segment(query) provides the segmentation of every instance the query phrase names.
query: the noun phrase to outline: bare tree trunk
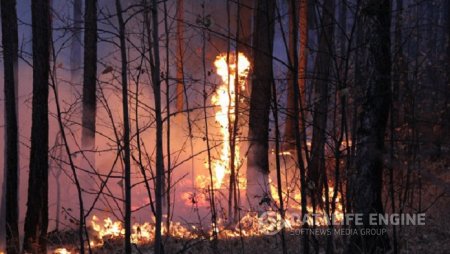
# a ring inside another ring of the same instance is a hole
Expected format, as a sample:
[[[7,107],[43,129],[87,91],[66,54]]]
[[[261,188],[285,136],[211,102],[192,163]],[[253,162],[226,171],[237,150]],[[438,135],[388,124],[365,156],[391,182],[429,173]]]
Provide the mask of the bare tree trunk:
[[[262,201],[267,199],[270,195],[268,179],[269,170],[268,151],[269,116],[270,110],[272,71],[272,55],[274,32],[274,23],[276,1],[272,0],[258,0],[256,4],[253,38],[254,45],[252,54],[254,63],[250,105],[249,130],[249,145],[247,167],[247,194],[250,204],[251,209],[260,210]]]
[[[151,47],[149,51],[150,57],[151,74],[155,105],[156,131],[156,172],[155,201],[156,205],[155,210],[156,223],[155,230],[155,253],[158,254],[164,253],[161,231],[162,213],[162,200],[164,197],[164,169],[163,146],[163,123],[161,109],[161,84],[160,71],[159,40],[158,17],[158,4],[157,0],[152,0],[150,8],[151,10],[152,22],[151,20],[152,25],[150,29],[150,20],[146,22],[148,27],[147,31],[149,36],[148,40]],[[146,0],[144,0],[145,8],[148,8]]]
[[[52,71],[51,80],[56,107],[58,124],[60,133],[64,148],[68,157],[69,163],[72,173],[74,181],[77,191],[79,210],[78,232],[79,244],[80,244],[79,251],[80,254],[85,254],[84,243],[84,237],[83,233],[85,229],[85,222],[84,207],[82,195],[82,190],[77,172],[75,166],[67,139],[63,122],[62,117],[61,109],[59,101],[59,97],[57,89],[56,75],[56,67],[53,62],[53,67]],[[57,203],[60,203],[59,182],[58,178],[57,187],[57,192],[58,198]],[[52,52],[55,52],[54,48],[52,42]],[[53,53],[53,59],[56,59],[56,57]],[[62,152],[58,155],[62,157]],[[59,221],[56,222],[59,223]]]
[[[287,76],[288,87],[287,102],[287,106],[286,110],[287,114],[284,134],[284,138],[285,144],[283,148],[286,150],[292,150],[295,146],[295,140],[294,125],[296,124],[293,120],[293,104],[298,102],[294,101],[294,90],[293,69],[289,69]],[[297,5],[297,0],[292,0],[288,3],[289,13],[288,11],[289,19],[289,38],[288,43],[289,61],[292,65],[294,51],[294,47],[297,47],[297,41],[293,39],[294,37],[294,33],[298,33],[297,29],[294,30],[294,26],[296,28],[300,26],[294,25],[294,22],[296,22],[297,18],[291,16],[296,13]],[[302,29],[301,25],[299,29]],[[300,16],[302,18],[306,17]]]
[[[356,175],[353,183],[353,213],[363,213],[363,228],[371,228],[378,227],[369,225],[369,213],[383,214],[384,212],[381,196],[383,183],[382,175],[383,171],[383,160],[384,138],[389,112],[391,100],[391,88],[390,84],[391,78],[390,25],[390,1],[386,0],[380,1],[368,0],[363,2],[363,17],[366,22],[364,26],[368,41],[370,62],[374,65],[367,68],[366,72],[371,72],[372,76],[368,82],[367,92],[363,105],[363,110],[359,117],[360,123],[357,134],[358,139],[355,162]],[[389,249],[389,241],[387,235],[372,236],[368,235],[352,235],[346,253],[359,253],[363,252],[384,253]]]
[[[36,253],[46,253],[47,241],[48,211],[48,130],[49,126],[48,119],[48,82],[50,65],[49,64],[51,35],[50,8],[49,0],[36,0],[32,2],[32,32],[33,36],[32,40],[33,48],[33,89],[32,112],[31,146],[30,157],[30,168],[28,186],[28,193],[27,210],[25,219],[23,248],[25,252]]]
[[[184,34],[184,26],[183,22],[184,18],[184,0],[177,0],[177,8],[176,12],[177,18],[176,36],[177,40],[177,50],[176,48],[177,55],[176,59],[177,73],[177,85],[176,89],[177,95],[177,111],[182,113],[184,106],[184,53],[185,49]]]
[[[321,18],[319,44],[319,48],[317,54],[314,78],[313,128],[311,148],[311,156],[309,164],[309,169],[308,173],[309,179],[314,185],[312,191],[312,203],[314,209],[318,202],[322,202],[322,189],[325,177],[325,156],[324,152],[326,140],[327,118],[329,97],[328,90],[330,79],[331,66],[333,61],[333,55],[334,27],[334,0],[326,0],[323,6],[323,15]]]
[[[82,134],[82,145],[84,149],[92,150],[95,149],[96,114],[96,97],[97,53],[97,0],[90,0],[86,2],[85,11],[85,33],[84,42],[85,46],[84,53],[84,58],[83,89],[83,99]]]
[[[299,11],[299,21],[300,39],[299,62],[298,70],[299,72],[299,85],[300,93],[302,101],[306,102],[305,94],[306,82],[306,78],[308,51],[308,26],[309,28],[308,19],[308,0],[300,0]]]
[[[297,160],[296,164],[300,172],[300,183],[301,205],[301,217],[304,218],[308,215],[307,204],[306,179],[306,169],[302,154],[302,138],[300,124],[294,124],[295,150],[296,153],[295,156]],[[297,47],[293,47],[292,61],[290,68],[292,68],[293,80],[294,83],[293,88],[293,93],[294,101],[299,103],[293,103],[293,121],[296,123],[300,123],[300,117],[302,110],[302,104],[300,87],[298,82],[299,78],[299,59]],[[293,19],[293,29],[294,31],[298,29],[297,18],[296,14],[295,2],[291,1],[289,4],[291,5],[290,10],[290,18]],[[309,234],[303,234],[302,241],[303,253],[309,253]],[[293,32],[293,36],[290,38],[293,42],[292,43],[296,42],[298,38],[298,34]],[[303,223],[301,227],[308,231],[309,226],[308,223]],[[305,130],[304,126],[302,126],[302,130]],[[306,154],[307,148],[304,148]]]
[[[73,82],[78,83],[80,79],[81,63],[81,54],[82,20],[82,0],[73,0],[73,28],[72,26],[73,32],[71,46],[70,58],[71,80]],[[86,5],[93,1],[87,0]]]
[[[122,93],[123,118],[124,130],[123,138],[124,150],[124,161],[125,167],[124,171],[125,187],[125,254],[132,254],[131,245],[131,176],[130,153],[130,130],[128,106],[128,81],[127,72],[128,66],[126,50],[125,25],[126,25],[123,18],[121,5],[120,0],[116,0],[116,7],[118,19],[119,29],[120,46],[121,58],[121,71]]]
[[[397,11],[395,21],[395,46],[394,44],[395,54],[393,57],[392,76],[392,103],[390,111],[390,155],[389,178],[389,195],[391,203],[391,209],[392,213],[396,212],[394,173],[394,169],[393,165],[395,158],[395,148],[396,130],[399,119],[399,102],[400,84],[407,82],[407,71],[408,67],[405,61],[405,56],[403,52],[402,32],[403,14],[403,0],[396,0],[396,7]],[[397,226],[393,224],[393,253],[397,254],[398,252]]]
[[[296,82],[293,80],[293,70],[289,70],[288,75],[288,83],[287,106],[287,114],[284,135],[284,139],[285,143],[284,148],[286,150],[290,150],[295,148],[295,124],[293,113],[294,115],[294,103],[302,103],[303,106],[305,101],[306,70],[307,66],[308,25],[308,0],[301,0],[298,6],[296,0],[292,0],[289,4],[289,15],[291,16],[298,13],[298,17],[294,18],[290,17],[289,22],[289,58],[291,62],[293,61],[294,47],[298,47],[297,43],[294,43],[294,33],[296,33],[296,38],[298,38],[298,31],[300,34],[300,48],[298,51],[299,56],[298,77],[299,80]],[[294,84],[296,83],[299,85],[300,93],[300,101],[294,101]],[[304,132],[305,120],[304,112],[301,112],[301,125]],[[300,22],[294,25],[294,22]]]
[[[169,63],[170,65],[169,58],[170,43],[169,32],[167,3],[164,1],[164,31],[166,35],[165,42],[165,54],[166,58],[165,61],[166,69],[164,77],[164,81],[166,86],[166,106],[167,110],[166,119],[166,141],[167,163],[167,178],[166,187],[163,191],[165,192],[166,198],[161,202],[166,206],[167,210],[166,227],[168,234],[170,234],[171,208],[170,200],[171,184],[171,176],[172,170],[171,163],[171,120],[170,97],[170,89],[169,76],[170,70]]]
[[[96,161],[95,163],[96,147],[95,140],[96,130],[97,86],[97,4],[97,0],[89,0],[85,2],[84,31],[84,60],[83,67],[82,100],[82,111],[81,146],[83,153],[79,159],[81,168],[95,170]],[[96,183],[90,174],[80,174],[80,181],[83,186],[90,186]],[[86,195],[84,201],[87,208],[91,203],[95,202],[92,195]]]
[[[6,128],[5,129],[5,139],[4,150],[5,148],[4,186],[2,198],[2,213],[1,219],[5,218],[5,224],[1,224],[5,226],[0,232],[6,232],[6,251],[11,254],[20,252],[19,239],[18,219],[19,211],[18,201],[19,171],[19,159],[18,151],[19,147],[18,140],[18,123],[17,100],[18,96],[17,92],[18,88],[18,31],[16,5],[16,0],[6,0],[1,2],[2,37],[4,68],[4,85],[5,105],[4,112]]]
[[[252,53],[251,43],[252,37],[252,15],[253,3],[256,1],[250,0],[238,0],[238,24],[237,24],[239,31],[238,38],[237,43],[238,41],[239,52],[243,52],[246,57],[250,57]]]
[[[279,212],[283,221],[285,218],[285,214],[283,196],[283,192],[281,175],[280,148],[280,135],[279,126],[278,113],[277,88],[275,82],[272,82],[272,97],[273,97],[272,101],[274,105],[272,111],[275,124],[275,148],[276,168],[277,186],[277,190],[279,205]],[[287,254],[286,237],[285,233],[286,229],[283,227],[281,230],[281,237],[282,253]]]
[[[217,250],[218,230],[217,220],[216,203],[216,198],[215,194],[212,164],[211,145],[210,146],[209,131],[208,119],[207,110],[207,96],[208,98],[207,89],[207,77],[206,54],[206,32],[204,28],[202,31],[202,59],[203,81],[203,111],[205,131],[206,144],[209,179],[208,194],[209,194],[211,215],[212,231],[212,246],[213,250]],[[204,16],[204,8],[202,8],[202,16]],[[192,148],[192,142],[191,145]]]

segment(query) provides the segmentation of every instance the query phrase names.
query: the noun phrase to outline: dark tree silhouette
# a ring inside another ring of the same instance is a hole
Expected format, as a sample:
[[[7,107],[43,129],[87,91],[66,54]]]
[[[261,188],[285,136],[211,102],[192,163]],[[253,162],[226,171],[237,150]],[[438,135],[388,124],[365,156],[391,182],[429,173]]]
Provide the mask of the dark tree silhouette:
[[[47,241],[48,211],[48,129],[49,125],[48,120],[48,95],[49,59],[51,40],[51,32],[50,5],[49,0],[35,0],[31,2],[32,14],[32,30],[33,62],[33,88],[32,111],[31,145],[30,158],[30,166],[28,186],[28,197],[24,231],[24,239],[23,248],[25,252],[34,253],[46,253]]]
[[[254,15],[253,48],[252,56],[253,58],[253,70],[251,95],[250,104],[249,129],[249,145],[247,167],[247,192],[248,198],[253,209],[257,209],[261,201],[265,199],[269,195],[268,182],[269,167],[268,154],[269,116],[270,111],[271,89],[271,82],[273,82],[272,67],[273,69],[272,56],[273,42],[274,36],[275,10],[276,2],[272,0],[257,0]]]
[[[381,1],[370,0],[363,2],[362,13],[364,22],[364,37],[368,42],[368,57],[372,65],[364,65],[362,72],[372,72],[367,84],[367,90],[364,100],[362,112],[359,117],[358,139],[355,162],[355,176],[350,186],[353,186],[352,199],[353,212],[363,214],[363,228],[376,227],[369,225],[369,213],[383,214],[382,194],[383,182],[382,176],[383,170],[383,159],[384,139],[390,107],[391,99],[391,67],[390,34],[391,12],[390,1],[386,0]],[[383,253],[390,247],[387,235],[355,235],[351,237],[346,253]]]
[[[330,74],[333,61],[332,56],[334,25],[334,11],[335,7],[334,0],[326,0],[323,6],[323,10],[320,25],[319,47],[316,58],[313,83],[314,89],[313,118],[313,129],[311,147],[311,155],[308,174],[309,182],[314,183],[312,199],[313,206],[322,201],[322,188],[326,177],[325,170],[325,154],[326,130],[327,126],[329,93],[328,89],[330,81]]]
[[[127,74],[128,66],[125,31],[125,24],[122,13],[121,0],[116,0],[116,7],[119,29],[120,48],[121,58],[121,72],[122,94],[123,120],[124,129],[123,132],[123,143],[124,149],[123,153],[124,169],[125,195],[125,219],[124,217],[125,225],[125,254],[132,254],[131,245],[131,182],[130,137],[130,128],[128,106],[128,79]]]
[[[151,11],[151,23],[149,19],[148,13],[146,13],[145,18],[146,18],[145,23],[147,29],[148,42],[150,46],[149,53],[152,86],[153,90],[155,111],[156,133],[156,161],[155,202],[155,215],[156,219],[155,232],[155,253],[160,254],[164,253],[161,231],[162,213],[162,206],[165,176],[164,175],[163,139],[163,123],[161,105],[161,73],[159,49],[158,9],[158,1],[154,0],[151,1],[150,5],[144,0],[144,5],[147,10],[148,7]]]
[[[82,132],[82,144],[84,148],[92,149],[95,147],[96,115],[96,85],[97,63],[97,0],[91,0],[86,2],[85,9],[85,31],[84,42],[83,89],[83,99]]]
[[[5,204],[5,215],[6,249],[7,253],[19,253],[20,249],[19,242],[18,217],[19,213],[18,200],[19,169],[18,140],[17,90],[18,86],[18,32],[16,6],[16,0],[6,0],[1,2],[2,37],[4,73],[5,119],[6,125],[5,132],[5,154],[4,183],[5,187],[4,192]]]

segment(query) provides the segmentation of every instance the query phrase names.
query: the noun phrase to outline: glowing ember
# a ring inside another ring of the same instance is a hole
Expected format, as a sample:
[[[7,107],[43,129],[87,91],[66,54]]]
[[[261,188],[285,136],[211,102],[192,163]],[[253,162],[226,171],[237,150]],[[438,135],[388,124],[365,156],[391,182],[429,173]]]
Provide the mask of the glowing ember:
[[[68,254],[72,253],[65,248],[57,248],[59,249],[55,249],[53,252],[53,254]]]
[[[221,77],[222,83],[211,99],[212,105],[219,106],[220,110],[216,112],[215,117],[216,122],[220,125],[220,133],[223,138],[223,143],[221,146],[221,152],[219,158],[214,160],[212,163],[212,167],[214,172],[214,188],[220,188],[223,183],[225,175],[230,174],[230,164],[234,163],[237,169],[240,163],[239,150],[238,142],[236,141],[234,162],[230,161],[230,133],[231,127],[235,120],[236,95],[237,89],[244,90],[246,79],[250,67],[250,63],[243,53],[238,53],[238,59],[235,54],[225,54],[218,55],[214,63],[217,70],[217,74]],[[236,88],[236,72],[238,72],[238,78],[239,88]],[[227,55],[229,60],[227,63]]]

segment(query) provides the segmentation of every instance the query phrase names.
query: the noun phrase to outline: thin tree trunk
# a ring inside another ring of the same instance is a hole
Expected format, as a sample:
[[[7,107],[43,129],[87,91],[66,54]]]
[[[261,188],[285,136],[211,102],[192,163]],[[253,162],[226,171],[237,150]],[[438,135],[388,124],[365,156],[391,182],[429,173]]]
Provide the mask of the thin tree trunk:
[[[293,70],[289,70],[288,75],[288,83],[287,106],[287,114],[284,135],[284,139],[285,143],[284,148],[286,150],[290,150],[295,148],[295,133],[294,111],[294,103],[302,103],[302,106],[306,100],[305,95],[306,80],[308,35],[308,0],[301,0],[297,7],[297,0],[291,0],[294,1],[289,4],[289,15],[291,16],[298,13],[298,17],[294,18],[290,17],[289,22],[289,39],[288,43],[289,47],[289,58],[292,65],[294,51],[294,47],[298,47],[297,43],[294,43],[294,34],[295,32],[298,39],[298,31],[300,34],[300,47],[298,51],[299,56],[298,79],[297,83],[300,87],[300,101],[294,101],[294,84],[296,83],[293,79]],[[301,110],[301,125],[304,133],[305,125],[305,118],[303,110]],[[294,25],[294,23],[300,22]],[[305,147],[305,153],[307,148]]]
[[[2,198],[2,209],[5,209],[2,214],[2,221],[5,217],[5,227],[0,230],[6,232],[6,251],[11,254],[20,252],[19,240],[18,217],[19,213],[18,198],[19,175],[18,134],[18,123],[17,100],[18,96],[17,92],[18,88],[18,32],[16,6],[16,0],[6,0],[1,2],[2,37],[4,68],[4,85],[5,105],[4,112],[6,128],[5,129],[5,140],[4,147],[5,151],[4,186]]]
[[[166,134],[167,172],[167,176],[166,189],[164,189],[166,197],[163,201],[163,205],[166,205],[167,210],[166,227],[168,234],[170,234],[171,207],[170,200],[171,202],[171,193],[170,195],[171,187],[171,151],[171,118],[170,95],[170,91],[169,74],[170,70],[169,65],[170,64],[169,59],[170,41],[169,34],[168,15],[167,4],[168,3],[164,2],[164,29],[166,36],[165,43],[166,69],[164,77],[164,81],[166,86],[166,107],[167,112],[166,123],[167,121],[166,130]]]
[[[32,32],[33,36],[32,40],[33,48],[33,89],[32,112],[31,146],[30,153],[30,168],[28,186],[28,193],[27,210],[25,219],[24,234],[24,251],[32,253],[46,253],[47,243],[48,209],[48,132],[49,125],[48,120],[48,87],[50,51],[49,47],[51,38],[50,5],[49,0],[36,0],[32,2]]]
[[[279,124],[278,113],[277,88],[275,82],[272,82],[272,91],[273,97],[272,101],[274,105],[272,111],[275,124],[275,147],[276,169],[277,185],[277,189],[279,205],[279,212],[283,221],[285,218],[285,214],[283,196],[282,182],[281,175],[280,148],[280,137]],[[281,230],[281,237],[282,253],[287,254],[286,237],[285,233],[286,229],[283,227]]]
[[[57,87],[56,76],[56,67],[54,64],[53,66],[51,78],[53,91],[57,114],[58,125],[64,148],[68,157],[69,163],[77,191],[78,202],[79,208],[78,236],[80,245],[79,248],[79,254],[85,254],[84,241],[84,237],[83,233],[85,229],[85,220],[83,199],[82,194],[82,190],[77,172],[75,166],[67,139],[63,122]],[[55,55],[53,55],[53,59],[57,59]],[[60,198],[58,192],[58,204]],[[52,52],[55,52],[53,46],[52,48]],[[58,184],[58,191],[59,193],[59,181]],[[62,151],[59,155],[62,156]]]
[[[407,81],[406,73],[408,68],[404,60],[405,57],[403,52],[402,37],[403,9],[403,0],[396,0],[396,6],[397,12],[395,22],[395,51],[393,68],[392,75],[393,73],[392,82],[392,103],[390,111],[390,155],[389,178],[389,197],[390,197],[392,213],[396,213],[396,208],[394,182],[394,166],[393,168],[395,157],[395,141],[396,135],[395,131],[399,118],[399,107],[398,103],[400,88],[400,84]],[[393,225],[393,253],[396,254],[398,253],[397,225]]]
[[[73,0],[73,24],[72,31],[73,33],[72,37],[70,57],[71,81],[77,84],[80,80],[81,58],[81,54],[82,20],[82,0]],[[91,0],[87,0],[86,6],[89,2],[93,2]]]
[[[369,59],[373,66],[368,66],[366,72],[371,72],[372,76],[368,82],[367,92],[363,105],[363,110],[359,117],[360,123],[357,134],[358,139],[355,162],[356,175],[353,183],[353,213],[363,213],[363,228],[370,228],[377,227],[369,225],[369,213],[383,214],[384,210],[381,198],[383,182],[382,176],[383,170],[383,160],[384,138],[389,112],[391,100],[391,88],[390,83],[391,63],[390,40],[390,1],[386,0],[381,1],[373,0],[363,1],[363,10],[362,14],[366,22],[364,25],[369,47]],[[389,248],[388,235],[373,236],[367,235],[352,235],[346,253],[358,253],[370,251],[372,253],[385,253]]]
[[[286,110],[287,114],[284,135],[284,142],[285,140],[284,150],[292,150],[295,146],[295,140],[294,125],[296,124],[293,120],[293,104],[298,102],[294,101],[294,90],[293,69],[289,69],[287,76],[288,87],[287,102],[287,106]],[[298,33],[297,29],[294,32],[294,27],[299,27],[293,23],[298,19],[291,16],[296,13],[297,5],[297,0],[290,0],[294,2],[288,3],[289,13],[288,11],[289,19],[289,29],[288,33],[289,37],[288,43],[289,61],[292,65],[294,51],[294,47],[297,47],[297,41],[294,41],[294,33]],[[304,18],[303,15],[299,17]]]
[[[258,0],[256,4],[253,38],[254,45],[252,54],[254,63],[250,104],[249,129],[249,145],[247,167],[247,195],[251,209],[260,210],[262,201],[267,199],[270,195],[268,179],[269,170],[268,153],[269,116],[270,110],[272,71],[272,54],[274,34],[274,23],[276,1],[272,0]]]
[[[309,164],[309,171],[308,173],[309,179],[314,185],[312,190],[313,194],[311,197],[314,209],[318,202],[322,202],[322,188],[324,184],[325,174],[325,158],[324,150],[326,141],[326,137],[328,105],[329,100],[328,91],[332,61],[333,61],[332,51],[334,38],[334,0],[326,0],[323,7],[323,15],[321,18],[321,28],[319,40],[319,49],[318,49],[314,76],[314,97],[313,128],[311,148],[311,156]]]
[[[300,131],[300,125],[295,123],[294,127],[297,165],[299,169],[300,173],[300,183],[301,205],[301,215],[303,219],[308,214],[307,205],[306,178],[306,169],[302,154],[302,139]],[[293,112],[294,122],[297,123],[300,121],[300,116],[302,109],[301,93],[298,80],[299,76],[298,70],[299,68],[299,58],[297,54],[297,47],[293,47],[294,52],[293,53],[292,64],[294,85],[293,86],[294,90],[293,96],[295,101],[300,103],[293,103]],[[309,253],[309,234],[303,234],[302,241],[303,253]],[[291,18],[294,19],[293,26],[294,26],[293,31],[297,30],[297,18],[295,14],[294,2],[293,1],[289,3],[292,5],[291,10]],[[308,223],[303,223],[301,227],[308,231],[309,226]],[[294,36],[291,39],[296,42],[298,38],[298,33],[293,33]],[[305,152],[307,149],[305,146]]]
[[[207,78],[206,55],[206,33],[204,29],[202,31],[202,59],[203,81],[203,112],[205,128],[205,135],[207,152],[207,156],[209,179],[209,183],[208,190],[210,201],[211,218],[212,228],[212,246],[213,250],[217,250],[218,231],[217,218],[215,195],[214,182],[212,165],[211,144],[210,146],[209,131],[208,119],[207,110]],[[204,8],[202,8],[202,14],[204,17]]]
[[[156,132],[156,182],[155,190],[156,206],[155,247],[155,253],[158,254],[164,253],[161,231],[162,213],[162,204],[164,185],[164,169],[163,146],[163,139],[162,135],[163,131],[163,123],[161,109],[161,86],[160,71],[159,40],[158,17],[158,10],[157,6],[158,4],[157,0],[152,0],[150,8],[151,10],[152,22],[152,26],[150,30],[150,20],[147,21],[148,29],[148,33],[152,32],[152,35],[148,34],[151,47],[149,51],[150,57],[152,85],[153,89],[155,104]],[[148,7],[146,3],[145,5],[146,9]]]
[[[118,19],[119,29],[120,48],[121,56],[121,72],[122,94],[123,117],[124,131],[123,137],[124,151],[124,158],[123,158],[125,166],[124,170],[125,186],[125,254],[132,254],[131,245],[131,176],[130,153],[130,130],[128,106],[128,82],[127,71],[128,67],[126,50],[125,24],[122,13],[122,9],[121,5],[120,0],[116,0],[116,7]]]
[[[176,54],[177,54],[176,60],[177,72],[177,85],[176,89],[177,95],[177,104],[176,102],[178,112],[182,112],[184,107],[184,53],[185,49],[184,38],[184,23],[183,25],[184,17],[184,0],[177,0],[177,8],[176,12],[177,18],[176,34],[177,42]]]

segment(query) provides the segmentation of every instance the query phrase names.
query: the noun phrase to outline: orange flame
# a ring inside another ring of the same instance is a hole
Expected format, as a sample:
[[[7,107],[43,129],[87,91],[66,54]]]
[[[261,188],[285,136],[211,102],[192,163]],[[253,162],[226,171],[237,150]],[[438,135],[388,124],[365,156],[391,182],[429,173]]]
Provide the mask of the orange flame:
[[[70,254],[72,253],[65,248],[58,248],[54,250],[53,253],[54,254]],[[0,254],[2,254],[1,252]]]
[[[103,246],[104,240],[119,239],[123,239],[125,232],[122,222],[118,221],[114,221],[109,217],[104,219],[102,224],[96,215],[94,215],[91,221],[92,228],[96,233],[96,240],[90,242],[91,246]],[[132,230],[131,239],[132,243],[141,244],[146,244],[152,242],[155,236],[155,224],[146,222],[142,224],[136,223],[132,225]],[[197,236],[193,233],[196,228],[189,229],[183,226],[178,222],[170,222],[170,232],[167,231],[166,225],[162,223],[162,228],[161,230],[162,234],[168,234],[174,237],[181,238],[186,238],[190,239]]]
[[[222,186],[225,176],[230,173],[230,163],[234,163],[237,168],[240,163],[239,150],[239,146],[236,144],[235,148],[236,150],[234,162],[230,162],[230,127],[234,123],[236,108],[236,93],[238,89],[243,90],[245,89],[246,78],[248,74],[250,66],[250,63],[243,53],[238,53],[238,59],[235,54],[222,54],[217,57],[214,63],[217,70],[217,74],[221,77],[222,83],[211,99],[212,105],[219,106],[220,110],[216,112],[215,117],[216,122],[220,125],[220,132],[224,142],[221,147],[220,157],[212,162],[212,166],[214,174],[213,178],[214,182],[214,188],[219,188]],[[236,73],[237,71],[239,88],[236,88]]]

